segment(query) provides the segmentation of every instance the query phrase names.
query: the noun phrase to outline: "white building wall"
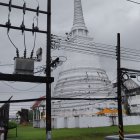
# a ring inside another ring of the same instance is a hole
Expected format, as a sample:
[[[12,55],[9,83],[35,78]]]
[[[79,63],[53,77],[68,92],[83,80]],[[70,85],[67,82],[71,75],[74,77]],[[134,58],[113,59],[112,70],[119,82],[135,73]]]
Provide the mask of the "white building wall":
[[[55,120],[56,124],[57,125],[53,125],[57,128],[64,128],[64,118],[62,117],[58,117],[56,121]]]
[[[93,122],[94,121],[90,118],[92,117],[80,117],[80,121],[79,119],[80,124],[80,128],[87,128],[92,126]]]
[[[40,126],[40,120],[33,120],[33,127],[35,128],[39,128]]]
[[[75,118],[76,117],[70,117],[72,118],[68,118],[68,128],[71,128],[76,127]]]
[[[125,125],[139,125],[140,123],[140,116],[125,116],[123,119],[124,126]]]
[[[103,117],[101,116],[101,117],[97,117],[97,116],[90,119],[93,119],[92,123],[93,122],[93,127],[100,127],[100,126],[110,126],[112,124],[109,117],[103,116]],[[94,118],[94,119],[93,118]]]
[[[52,118],[51,120],[53,121],[51,122],[52,124],[51,123],[52,127],[53,128],[57,128],[57,118]]]
[[[67,117],[67,119],[62,117],[60,118],[55,118],[57,119],[55,126],[54,124],[52,125],[56,128],[82,128],[97,127],[110,126],[112,125],[112,121],[110,117],[104,116],[88,116],[90,117],[82,116],[84,117],[79,117],[78,119],[75,117]],[[125,116],[124,115],[123,120],[124,125],[140,125],[140,116]],[[115,118],[115,123],[118,124],[118,117]]]
[[[40,122],[40,128],[46,128],[46,120],[45,119],[41,119]]]
[[[65,118],[67,117],[63,118],[62,117],[60,118],[55,118],[58,120],[52,123],[56,123],[55,122],[57,123],[52,125],[54,126],[52,127],[57,128],[84,128],[93,127],[106,126],[110,126],[112,124],[109,117],[69,117]]]

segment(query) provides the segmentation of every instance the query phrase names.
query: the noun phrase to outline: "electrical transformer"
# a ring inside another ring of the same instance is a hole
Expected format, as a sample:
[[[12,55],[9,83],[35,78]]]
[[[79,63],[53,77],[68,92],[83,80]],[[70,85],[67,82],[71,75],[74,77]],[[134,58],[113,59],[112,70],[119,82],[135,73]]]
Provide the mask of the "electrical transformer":
[[[15,58],[14,61],[15,59],[14,66],[14,74],[20,74],[29,75],[33,75],[34,73],[34,59],[28,58]]]

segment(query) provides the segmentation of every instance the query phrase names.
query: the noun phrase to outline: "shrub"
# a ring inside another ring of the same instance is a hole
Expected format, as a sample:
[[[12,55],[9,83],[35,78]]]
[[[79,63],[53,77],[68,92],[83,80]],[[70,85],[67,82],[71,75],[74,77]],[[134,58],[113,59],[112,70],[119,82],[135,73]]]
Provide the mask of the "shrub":
[[[8,129],[13,129],[17,127],[17,126],[16,122],[14,122],[10,121],[8,124]]]

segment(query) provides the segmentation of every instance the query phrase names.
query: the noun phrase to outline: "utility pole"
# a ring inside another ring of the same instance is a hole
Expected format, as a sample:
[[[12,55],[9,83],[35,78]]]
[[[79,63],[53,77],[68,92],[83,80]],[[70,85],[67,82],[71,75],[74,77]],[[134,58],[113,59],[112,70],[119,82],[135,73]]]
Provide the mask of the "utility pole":
[[[50,67],[51,59],[51,0],[48,0],[47,3],[47,13],[48,11],[47,18],[47,41],[46,45],[47,43],[46,50],[46,78],[49,77],[51,77],[51,65]],[[46,83],[46,140],[51,140],[51,84],[47,82]]]
[[[118,120],[119,134],[119,140],[124,140],[124,134],[123,127],[123,123],[122,108],[122,103],[121,88],[121,81],[122,83],[121,78],[121,62],[120,58],[121,60],[120,53],[120,33],[118,33],[117,36],[117,49],[116,47],[117,51],[117,89],[118,103]]]
[[[24,7],[15,5],[12,4],[12,0],[9,0],[9,1],[8,5],[7,3],[0,2],[0,6],[4,6],[9,8],[9,13],[11,12],[11,8],[22,10],[23,10],[23,14],[25,14],[25,10],[27,11],[34,12],[38,15],[39,13],[43,14],[47,14],[47,31],[41,30],[39,30],[39,28],[32,27],[32,29],[30,28],[26,28],[24,24],[24,27],[20,25],[21,26],[12,26],[11,22],[10,24],[10,19],[8,15],[8,20],[5,25],[0,23],[0,27],[7,28],[8,33],[9,31],[9,29],[20,30],[23,32],[26,31],[34,33],[42,33],[46,35],[47,42],[46,43],[46,76],[38,76],[22,74],[14,73],[16,74],[8,74],[0,73],[0,82],[1,80],[8,81],[17,81],[22,82],[45,83],[46,85],[46,138],[47,140],[51,140],[51,82],[54,82],[53,77],[51,77],[51,0],[47,0],[47,12],[45,11],[40,10],[38,6],[37,9],[34,9],[26,7],[25,2],[23,6]],[[39,100],[37,99],[27,99],[25,100],[16,100],[13,102],[19,102],[32,101]],[[2,102],[6,102],[8,101],[4,101]],[[13,101],[9,101],[7,102],[11,102]]]

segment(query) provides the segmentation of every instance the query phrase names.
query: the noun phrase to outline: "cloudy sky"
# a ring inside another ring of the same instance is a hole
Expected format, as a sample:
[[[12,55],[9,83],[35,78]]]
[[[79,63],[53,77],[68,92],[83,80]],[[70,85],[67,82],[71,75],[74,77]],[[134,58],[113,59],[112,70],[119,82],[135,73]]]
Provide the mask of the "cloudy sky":
[[[82,0],[84,16],[86,25],[89,31],[89,35],[94,38],[95,43],[96,42],[114,45],[116,45],[117,41],[116,37],[117,33],[121,33],[121,46],[128,48],[136,49],[140,49],[139,42],[140,44],[140,38],[139,40],[140,32],[139,26],[140,20],[140,5],[135,4],[127,1],[125,0]],[[73,20],[73,0],[53,0],[52,9],[53,9],[52,18],[52,30],[54,33],[63,35],[65,32],[69,32],[72,26]],[[116,65],[113,65],[117,62],[115,60],[100,58],[101,60],[102,66],[107,72],[111,80],[113,80],[113,78],[116,73]],[[121,66],[131,68],[133,64],[133,68],[139,69],[139,64],[138,62],[136,63],[128,61],[123,61]],[[140,2],[140,1],[137,0],[137,2]]]
[[[133,49],[140,49],[140,38],[140,5],[135,4],[129,2],[125,0],[82,0],[84,16],[86,25],[89,31],[89,35],[94,38],[95,42],[103,43],[107,44],[116,45],[116,38],[117,33],[121,33],[121,46]],[[73,0],[52,0],[52,33],[58,35],[64,36],[67,31],[68,33],[71,29],[73,21]],[[13,99],[30,98],[40,97],[45,94],[45,85],[41,84],[32,84],[12,82],[4,82],[0,81],[0,100],[7,100],[13,94]],[[0,28],[0,72],[13,73],[15,67],[10,64],[15,64],[13,59],[16,55],[15,50],[8,39],[7,34],[7,30],[3,28]],[[104,58],[102,57],[100,58],[102,66],[106,71],[111,81],[116,77],[116,60],[112,60],[111,58]],[[19,49],[20,51],[20,56],[23,56],[24,47],[23,42],[23,36],[20,31],[9,30],[11,31],[9,33],[12,40]],[[19,10],[12,9],[10,16],[10,18],[12,25],[20,26],[23,18],[23,12]],[[36,49],[42,46],[43,50],[43,58],[45,58],[46,36],[42,34],[37,34]],[[33,45],[34,36],[30,33],[26,33],[27,56],[29,56],[32,49]],[[0,6],[0,23],[4,25],[7,21],[8,13],[8,8]],[[36,13],[31,13],[26,11],[25,18],[25,25],[30,28],[32,27],[33,19]],[[122,67],[135,68],[139,70],[140,66],[139,62],[122,61]],[[45,15],[40,14],[39,19],[39,29],[46,30],[46,23],[47,19]],[[38,4],[36,0],[27,0],[26,3],[28,7],[36,8]],[[47,9],[47,0],[39,0],[40,9],[45,10]],[[13,4],[23,5],[23,0],[13,0]],[[40,63],[35,63],[36,67],[44,65],[45,59]],[[0,2],[4,2],[8,3],[8,0],[0,0]],[[17,105],[15,105],[15,109],[13,105],[13,110],[17,110]],[[32,103],[25,104],[29,107]],[[136,1],[140,2],[139,0]]]

